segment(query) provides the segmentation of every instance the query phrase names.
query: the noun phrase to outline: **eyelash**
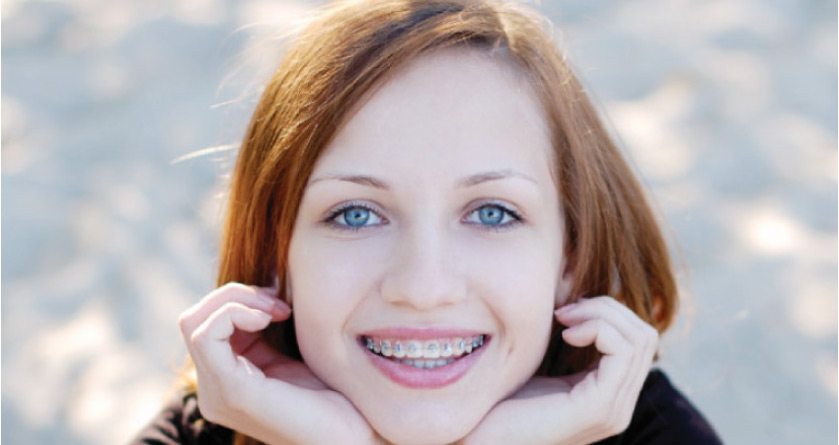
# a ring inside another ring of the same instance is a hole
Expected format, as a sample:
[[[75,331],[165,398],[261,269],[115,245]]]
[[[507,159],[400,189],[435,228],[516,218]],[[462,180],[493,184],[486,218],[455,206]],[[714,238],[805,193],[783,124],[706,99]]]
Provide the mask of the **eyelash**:
[[[494,225],[469,222],[468,224],[473,225],[482,230],[486,230],[490,231],[499,232],[505,231],[513,228],[519,225],[523,222],[523,216],[517,210],[499,202],[493,201],[485,201],[480,203],[468,213],[467,218],[476,212],[477,212],[486,207],[493,207],[501,210],[506,215],[502,216],[502,221],[505,216],[510,216],[511,220],[505,223],[498,225]]]
[[[364,202],[350,202],[343,204],[331,211],[322,222],[335,229],[356,232],[362,229],[376,226],[353,226],[336,223],[337,218],[348,210],[355,209],[362,209],[373,213],[385,223],[388,221],[377,209]],[[470,222],[468,224],[475,226],[482,230],[486,230],[499,232],[511,229],[523,222],[523,217],[521,213],[510,207],[501,203],[493,201],[486,201],[481,203],[467,214],[467,217],[487,207],[493,207],[501,210],[506,215],[510,216],[512,220],[500,225],[493,225]]]
[[[387,219],[380,214],[375,208],[363,202],[349,202],[341,205],[331,211],[323,221],[326,224],[335,229],[356,232],[362,229],[372,227],[374,226],[353,226],[337,223],[336,220],[339,216],[348,210],[355,209],[361,209],[366,210],[377,215],[383,222],[387,222]]]

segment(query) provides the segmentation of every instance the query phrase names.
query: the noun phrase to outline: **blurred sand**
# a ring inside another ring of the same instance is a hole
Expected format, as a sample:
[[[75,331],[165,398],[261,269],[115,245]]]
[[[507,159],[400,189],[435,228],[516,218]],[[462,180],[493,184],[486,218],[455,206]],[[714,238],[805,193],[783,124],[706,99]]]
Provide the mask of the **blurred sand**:
[[[6,0],[2,4],[2,221],[4,246],[2,252],[2,427],[7,443],[111,444],[124,442],[155,413],[185,352],[176,327],[177,315],[213,287],[221,179],[233,156],[229,150],[175,163],[175,159],[200,149],[235,144],[251,109],[258,82],[279,58],[266,33],[285,27],[311,6],[308,2],[193,0],[177,1],[88,0],[32,2]],[[837,444],[837,4],[825,1],[755,0],[665,1],[544,1],[539,7],[557,23],[560,41],[583,79],[602,106],[656,199],[685,261],[680,283],[689,300],[679,324],[667,335],[661,365],[706,414],[727,443]]]

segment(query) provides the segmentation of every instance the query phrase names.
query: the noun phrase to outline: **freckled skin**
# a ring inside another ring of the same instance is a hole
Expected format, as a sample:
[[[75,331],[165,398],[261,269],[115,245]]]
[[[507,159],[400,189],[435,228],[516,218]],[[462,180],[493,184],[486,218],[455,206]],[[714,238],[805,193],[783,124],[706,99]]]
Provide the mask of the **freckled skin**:
[[[561,211],[556,187],[550,173],[550,140],[541,107],[520,72],[498,56],[461,48],[434,51],[407,64],[349,118],[316,166],[302,202],[289,250],[289,271],[298,340],[305,362],[319,378],[346,396],[381,435],[397,444],[453,442],[470,432],[495,404],[516,390],[530,378],[543,357],[558,300],[562,302],[569,278],[563,271]],[[390,380],[372,365],[358,337],[367,330],[398,327],[433,327],[474,329],[491,337],[481,357],[462,379],[438,389],[407,388]],[[327,222],[326,217],[347,202],[370,208],[370,218],[346,218],[347,212]],[[479,209],[489,204],[517,212],[522,218],[516,225],[507,210],[501,220],[482,218]],[[343,176],[370,176],[388,187],[373,186],[369,182],[334,179]],[[463,179],[487,172],[503,172],[465,186]],[[358,230],[347,230],[349,220],[361,224]]]

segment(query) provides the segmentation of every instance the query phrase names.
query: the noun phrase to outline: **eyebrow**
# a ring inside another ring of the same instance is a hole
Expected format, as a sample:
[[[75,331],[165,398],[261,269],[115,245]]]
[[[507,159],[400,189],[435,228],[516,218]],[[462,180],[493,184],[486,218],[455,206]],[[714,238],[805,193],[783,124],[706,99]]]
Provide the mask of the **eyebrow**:
[[[506,170],[489,171],[469,176],[458,181],[458,187],[463,188],[477,185],[485,182],[513,178],[519,178],[527,180],[538,185],[537,181],[531,177],[523,173],[510,169],[504,169]]]
[[[537,181],[531,177],[523,173],[509,169],[477,173],[461,179],[457,181],[458,188],[463,188],[475,186],[486,182],[514,178],[519,178],[524,179],[538,185]],[[387,182],[369,175],[351,174],[331,174],[314,178],[309,181],[310,185],[321,181],[332,180],[343,181],[371,187],[384,190],[390,190],[391,188]]]

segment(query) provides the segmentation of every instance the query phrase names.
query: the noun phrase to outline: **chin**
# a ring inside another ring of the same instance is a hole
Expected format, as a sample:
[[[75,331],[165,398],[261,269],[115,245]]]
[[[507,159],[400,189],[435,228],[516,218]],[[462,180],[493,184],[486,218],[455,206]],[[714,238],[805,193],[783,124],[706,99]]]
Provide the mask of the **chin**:
[[[372,413],[363,413],[375,430],[389,442],[398,445],[442,445],[454,443],[463,438],[476,427],[486,414],[488,409],[460,404],[445,406],[439,403],[421,402],[407,402],[398,408],[392,406],[388,407],[380,405]]]

